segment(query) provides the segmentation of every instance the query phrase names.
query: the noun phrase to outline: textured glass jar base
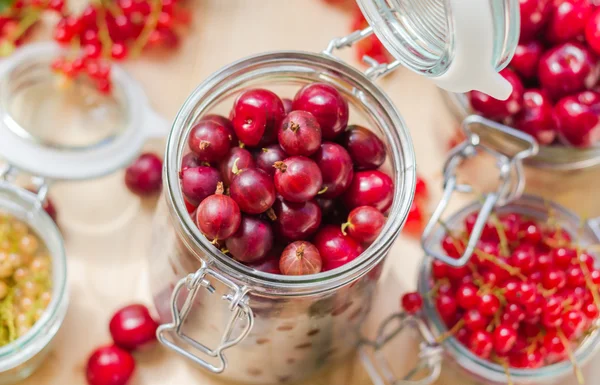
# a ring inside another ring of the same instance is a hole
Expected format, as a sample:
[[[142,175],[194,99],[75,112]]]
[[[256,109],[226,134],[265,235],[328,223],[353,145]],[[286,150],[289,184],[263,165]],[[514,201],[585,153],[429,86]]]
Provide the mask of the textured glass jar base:
[[[458,382],[447,381],[443,384],[472,384],[507,384],[507,376],[503,367],[480,358],[473,354],[452,336],[443,343],[444,351],[447,357],[448,366],[454,369],[450,376],[459,378]],[[497,209],[497,213],[514,212],[544,221],[548,218],[548,205],[553,208],[556,221],[562,225],[574,238],[580,233],[580,241],[583,247],[598,243],[600,234],[596,233],[597,230],[587,225],[582,233],[578,231],[581,222],[578,216],[562,207],[537,197],[524,196],[518,200],[504,207]],[[516,385],[541,385],[564,384],[567,379],[572,379],[576,382],[571,363],[567,361],[558,363],[533,370],[511,369],[511,382]],[[432,257],[425,257],[421,265],[418,282],[418,289],[422,294],[425,300],[423,314],[424,318],[435,335],[441,335],[448,330],[441,320],[430,296],[426,295],[430,290],[431,270]],[[585,369],[600,348],[600,332],[596,330],[583,340],[575,352],[575,357],[579,366]],[[462,228],[466,216],[480,208],[479,204],[472,204],[454,215],[445,222],[450,229]],[[444,232],[441,228],[431,239],[432,244],[439,249]]]
[[[554,201],[567,207],[583,217],[587,218],[600,216],[600,201],[590,198],[589,192],[600,189],[600,149],[579,150],[566,147],[554,147],[542,146],[538,155],[531,159],[524,160],[526,180],[525,191],[529,194],[540,196]],[[468,112],[464,107],[464,101],[460,103],[460,96],[441,91],[448,108],[442,115],[442,119],[445,124],[436,125],[438,146],[444,151],[448,151],[465,138],[461,126],[462,120],[466,117]],[[497,186],[497,175],[485,171],[495,169],[494,161],[491,156],[479,155],[467,162],[462,166],[460,175],[477,186]],[[486,135],[485,130],[477,131],[488,142],[493,143],[496,148],[510,152],[517,147],[514,142],[498,136]]]
[[[375,293],[382,261],[366,275],[359,279],[315,295],[292,297],[273,296],[249,293],[249,303],[254,315],[254,324],[248,336],[239,344],[226,351],[228,367],[219,377],[252,384],[271,384],[292,383],[306,378],[325,367],[346,357],[353,352],[359,343],[361,327],[370,309]],[[198,257],[189,252],[178,238],[167,215],[166,201],[160,201],[155,220],[150,270],[153,299],[161,322],[171,322],[171,297],[175,282],[201,267]],[[183,332],[210,346],[217,346],[231,312],[220,296],[228,290],[217,282],[213,284],[217,292],[212,294],[202,289],[196,297],[194,307],[186,321]],[[241,319],[236,326],[233,335],[247,325]],[[185,293],[179,298],[183,301]]]

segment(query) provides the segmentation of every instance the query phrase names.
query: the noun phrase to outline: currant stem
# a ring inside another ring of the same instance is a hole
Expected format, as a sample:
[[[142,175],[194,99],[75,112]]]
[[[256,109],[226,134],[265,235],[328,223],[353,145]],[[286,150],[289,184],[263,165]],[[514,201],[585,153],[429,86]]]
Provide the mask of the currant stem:
[[[223,182],[219,182],[218,181],[217,186],[215,193],[217,195],[223,195],[224,191],[224,187]]]
[[[162,9],[162,4],[161,0],[151,0],[152,7],[151,12],[143,29],[138,39],[134,43],[131,50],[131,56],[135,57],[139,55],[148,42],[151,34],[156,28],[158,21],[159,16]]]
[[[346,230],[350,225],[351,227],[351,223],[349,221],[344,223],[341,226],[341,231],[343,235],[347,235]]]
[[[451,337],[459,331],[464,325],[464,320],[462,319],[456,323],[451,329],[439,336],[435,339],[436,343],[440,344],[444,342],[447,339]]]
[[[273,209],[271,208],[269,208],[266,212],[266,214],[270,220],[274,221],[277,220],[277,217]]]
[[[110,57],[111,52],[112,48],[113,42],[108,31],[108,27],[106,23],[106,8],[105,2],[101,0],[99,3],[99,7],[97,7],[97,15],[96,19],[98,26],[98,37],[101,43],[102,49],[102,57]]]
[[[507,240],[505,229],[498,217],[495,213],[490,213],[490,217],[498,234],[500,242],[500,250],[503,256],[509,256],[510,252],[509,253],[508,238]]]
[[[242,171],[238,168],[237,163],[240,159],[238,156],[234,161],[232,168],[232,173],[235,175],[237,175]]]
[[[577,363],[570,347],[569,342],[562,330],[563,329],[558,328],[557,333],[569,357],[569,359],[573,367],[575,375],[579,384],[583,385],[585,382],[581,369]]]

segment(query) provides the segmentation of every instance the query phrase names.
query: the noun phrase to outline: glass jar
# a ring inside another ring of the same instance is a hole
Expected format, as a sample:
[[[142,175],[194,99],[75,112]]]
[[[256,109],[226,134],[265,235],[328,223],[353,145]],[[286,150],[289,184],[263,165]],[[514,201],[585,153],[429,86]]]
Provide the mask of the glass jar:
[[[232,64],[213,75],[194,91],[182,107],[168,140],[164,173],[166,202],[161,203],[157,213],[150,259],[151,282],[154,300],[162,321],[170,323],[159,328],[159,340],[213,372],[224,372],[224,378],[261,384],[294,381],[309,375],[327,363],[345,356],[355,348],[359,340],[360,325],[370,307],[381,265],[408,214],[415,183],[414,152],[405,126],[390,100],[360,72],[326,55],[298,52],[279,52],[251,57]],[[264,87],[284,96],[291,96],[304,85],[313,82],[325,82],[335,86],[349,102],[353,122],[369,127],[386,141],[388,158],[382,169],[392,176],[395,186],[394,199],[386,224],[379,238],[359,258],[339,269],[303,277],[268,274],[247,267],[220,253],[200,232],[187,212],[180,189],[178,173],[190,129],[201,116],[208,113],[222,113],[231,106],[236,94],[249,87]],[[181,342],[198,350],[191,354],[180,347]],[[213,290],[224,295],[224,302]],[[223,354],[228,347],[226,364]],[[208,356],[217,358],[208,363]],[[201,357],[189,356],[202,353]]]
[[[408,0],[362,0],[358,2],[370,26],[341,38],[333,39],[322,53],[283,51],[258,55],[230,64],[208,78],[195,90],[180,110],[168,140],[164,166],[165,198],[157,210],[149,261],[154,302],[163,323],[157,333],[160,342],[211,373],[221,373],[227,379],[260,384],[293,382],[310,375],[328,363],[341,358],[354,351],[360,340],[360,328],[372,302],[378,276],[384,259],[407,217],[415,187],[415,166],[414,153],[405,125],[390,100],[372,81],[402,65],[433,79],[439,85],[455,91],[483,89],[500,97],[510,94],[510,87],[497,72],[506,65],[514,50],[518,33],[517,0],[483,2],[479,0],[418,1]],[[386,142],[388,158],[383,167],[391,175],[395,185],[394,198],[387,222],[378,239],[357,259],[339,269],[303,277],[272,275],[251,269],[218,252],[199,231],[187,212],[179,185],[178,171],[191,129],[201,116],[211,113],[227,115],[235,94],[248,87],[265,87],[284,97],[292,96],[301,86],[311,82],[326,82],[336,87],[349,102],[353,123],[372,128]],[[374,32],[398,60],[390,64],[379,63],[368,57],[363,58],[369,66],[364,75],[333,56],[334,50],[349,46]],[[464,20],[475,19],[465,27]]]
[[[66,313],[68,304],[67,273],[66,257],[62,237],[54,222],[44,210],[41,203],[45,188],[40,189],[40,193],[33,193],[15,186],[4,179],[8,175],[0,170],[0,210],[24,222],[37,234],[48,250],[52,263],[52,298],[50,303],[39,320],[35,323],[29,332],[12,342],[0,348],[0,384],[8,384],[18,382],[29,376],[43,361],[50,349],[51,343],[62,323]]]
[[[587,198],[588,192],[600,188],[600,147],[594,147],[583,149],[565,146],[540,146],[538,154],[525,161],[526,191],[531,194],[537,195],[551,199],[575,211],[580,215],[589,217],[600,215],[600,205],[596,200]],[[446,150],[462,140],[464,134],[461,128],[461,121],[472,112],[466,94],[455,94],[442,91],[442,97],[448,109],[448,114],[443,118],[444,124],[437,125],[440,132],[438,136],[442,145]],[[510,136],[500,135],[496,132],[486,132],[482,130],[477,133],[486,137],[488,141],[495,142],[497,148],[509,149],[520,145],[514,142]],[[474,179],[486,177],[477,171],[491,166],[491,158],[479,157],[475,164],[465,167],[465,173]]]
[[[418,291],[424,300],[422,312],[417,316],[412,316],[402,313],[392,315],[383,324],[375,341],[361,347],[361,357],[374,383],[379,385],[396,384],[400,376],[408,384],[428,385],[436,381],[441,374],[444,383],[479,384],[505,384],[509,383],[506,369],[501,365],[477,357],[455,338],[451,336],[438,345],[436,339],[442,337],[448,330],[435,308],[435,304],[430,295],[432,278],[431,267],[434,257],[427,254],[420,265],[418,281]],[[598,219],[590,220],[584,223],[583,232],[581,219],[573,212],[557,204],[538,197],[525,195],[514,201],[496,209],[496,213],[517,213],[542,221],[547,221],[551,209],[554,218],[573,236],[579,235],[579,239],[583,247],[596,244],[600,239],[600,228]],[[394,345],[393,339],[406,327],[416,328],[422,340],[417,368],[406,375],[395,372],[393,362],[388,363],[387,355],[383,353],[386,344]],[[534,384],[538,385],[565,384],[571,379],[576,383],[572,364],[568,360],[536,369],[509,369],[510,381],[516,385]],[[600,332],[596,329],[584,338],[573,354],[579,368],[584,372],[590,370],[591,360],[600,347]],[[481,202],[474,202],[452,215],[445,222],[449,229],[461,228],[467,215],[484,209]],[[439,244],[447,231],[439,227],[429,239],[428,248],[443,253]],[[442,357],[448,364],[442,373]],[[421,376],[419,381],[415,380],[417,373]]]
[[[66,261],[62,237],[57,227],[42,208],[51,184],[60,202],[60,224],[73,235],[76,242],[86,242],[89,257],[94,254],[93,242],[101,242],[105,245],[122,244],[118,236],[125,241],[130,234],[124,230],[137,211],[139,199],[125,189],[121,174],[114,173],[133,159],[139,153],[146,139],[165,136],[169,127],[166,121],[152,110],[140,86],[121,67],[113,66],[111,76],[115,91],[110,96],[101,96],[83,79],[77,79],[68,84],[60,84],[60,78],[52,73],[50,63],[65,52],[54,43],[38,43],[25,46],[0,62],[0,204],[0,209],[24,221],[46,245],[52,260],[52,299],[44,314],[29,333],[0,349],[0,384],[9,383],[24,379],[34,371],[49,351],[51,342],[63,322],[68,302]],[[61,181],[78,181],[78,194],[61,193]],[[119,196],[118,189],[107,188],[107,181],[116,177],[124,195]],[[91,193],[95,198],[101,190],[105,199],[88,199]],[[32,188],[37,192],[33,193],[25,188]],[[111,198],[111,206],[105,203]],[[107,238],[115,234],[109,243]]]

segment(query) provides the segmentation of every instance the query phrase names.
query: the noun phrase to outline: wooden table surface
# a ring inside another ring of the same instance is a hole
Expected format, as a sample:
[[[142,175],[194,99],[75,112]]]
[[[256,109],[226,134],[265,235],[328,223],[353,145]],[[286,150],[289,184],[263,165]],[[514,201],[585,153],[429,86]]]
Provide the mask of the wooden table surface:
[[[124,186],[122,171],[95,181],[54,184],[50,193],[58,208],[69,260],[70,307],[50,358],[24,385],[85,385],[84,369],[87,356],[96,346],[110,342],[107,323],[115,308],[134,302],[151,304],[146,262],[155,199],[141,200],[131,195]],[[194,26],[177,51],[158,57],[147,57],[125,64],[131,75],[142,83],[155,110],[171,120],[192,90],[210,74],[230,62],[254,53],[283,49],[321,51],[330,39],[348,33],[350,14],[318,0],[197,0],[194,10]],[[419,173],[426,177],[435,200],[440,194],[441,179],[440,170],[445,154],[445,143],[437,139],[437,128],[455,126],[445,109],[438,92],[432,84],[407,70],[399,69],[391,76],[380,81],[401,111],[412,134],[417,155]],[[401,236],[390,253],[382,282],[383,290],[369,324],[374,325],[386,315],[398,310],[398,296],[405,290],[414,288],[417,268],[422,254],[417,240]],[[138,368],[134,384],[155,385],[220,384],[162,348],[138,356]],[[372,384],[357,359],[352,359],[306,383],[347,385]],[[163,152],[164,142],[158,141],[147,144],[147,150]],[[415,357],[410,344],[394,357]],[[353,52],[346,50],[340,55],[356,65]],[[454,381],[447,377],[438,383],[448,384]]]

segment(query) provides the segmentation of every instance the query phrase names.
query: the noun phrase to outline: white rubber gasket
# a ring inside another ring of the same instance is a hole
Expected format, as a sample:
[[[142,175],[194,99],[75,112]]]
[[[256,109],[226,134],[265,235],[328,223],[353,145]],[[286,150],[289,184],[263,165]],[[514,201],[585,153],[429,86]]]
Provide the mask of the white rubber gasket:
[[[453,57],[446,71],[443,75],[431,78],[438,86],[452,92],[462,93],[474,90],[483,92],[497,99],[506,100],[512,92],[512,85],[498,73],[495,67],[494,52],[494,21],[491,7],[488,0],[447,0],[451,6],[453,21],[453,38],[454,44]]]
[[[18,135],[5,124],[7,119],[13,119],[4,111],[0,111],[0,156],[12,165],[31,174],[57,180],[76,180],[96,178],[110,173],[131,162],[140,151],[146,140],[152,137],[165,137],[170,129],[170,123],[151,109],[147,98],[140,85],[119,66],[113,65],[111,72],[112,80],[122,89],[129,111],[129,120],[126,129],[110,142],[105,144],[83,150],[68,150],[49,147]],[[59,55],[62,49],[53,43],[40,43],[25,46],[0,63],[0,77],[6,76],[11,70],[24,61],[40,55]]]

